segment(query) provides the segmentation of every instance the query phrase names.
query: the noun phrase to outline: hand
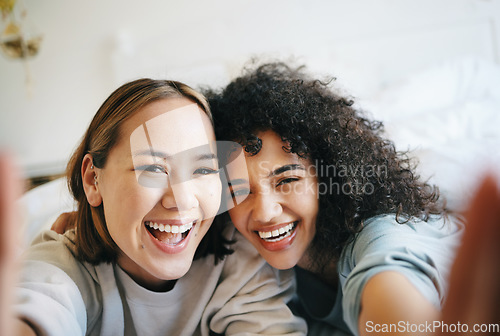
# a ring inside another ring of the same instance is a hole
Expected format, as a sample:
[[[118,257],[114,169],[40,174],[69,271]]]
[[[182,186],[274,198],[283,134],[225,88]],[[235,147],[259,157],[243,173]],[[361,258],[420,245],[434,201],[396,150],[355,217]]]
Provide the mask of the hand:
[[[21,185],[19,176],[16,173],[12,159],[6,154],[0,153],[0,335],[12,335],[15,322],[15,320],[11,313],[11,306],[13,302],[12,289],[15,283],[17,271],[16,265],[17,243],[17,235],[15,230],[19,225],[20,218],[16,210],[16,199],[21,195]]]
[[[69,230],[73,228],[76,221],[76,217],[77,213],[75,212],[70,212],[66,213],[63,213],[59,215],[55,222],[52,224],[51,229],[52,230],[60,234],[64,234],[67,230]]]
[[[20,217],[17,211],[16,199],[22,194],[22,185],[20,177],[16,172],[12,159],[6,153],[0,153],[0,335],[13,335],[36,336],[35,331],[27,324],[14,316],[11,309],[13,302],[13,289],[18,275],[17,260],[19,251],[18,247],[19,236],[15,229],[19,227]]]
[[[483,182],[471,204],[466,215],[466,229],[451,272],[450,287],[447,300],[443,308],[442,315],[443,322],[449,325],[459,323],[469,328],[469,333],[483,336],[500,334],[500,330],[478,331],[471,330],[477,324],[487,325],[494,324],[498,328],[500,324],[500,264],[498,260],[500,253],[500,191],[494,178],[489,176]],[[449,332],[450,335],[467,334],[464,329],[462,332]]]

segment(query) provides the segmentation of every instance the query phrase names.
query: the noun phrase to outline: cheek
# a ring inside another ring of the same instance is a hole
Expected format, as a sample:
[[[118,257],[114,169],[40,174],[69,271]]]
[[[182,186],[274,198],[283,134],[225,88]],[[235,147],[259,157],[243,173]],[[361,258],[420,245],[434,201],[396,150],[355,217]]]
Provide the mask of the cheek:
[[[295,184],[292,191],[291,189],[288,193],[293,198],[295,203],[301,204],[300,208],[305,209],[309,212],[317,212],[319,200],[318,195],[319,197],[318,188],[318,182],[305,180],[301,183]]]
[[[160,202],[165,192],[163,188],[150,188],[139,186],[133,188],[129,188],[127,191],[123,191],[121,195],[125,195],[122,198],[124,202],[126,202],[129,204],[134,205],[131,210],[135,207],[154,207],[156,203]]]
[[[300,196],[295,199],[297,207],[297,209],[303,209],[301,215],[305,219],[308,226],[307,230],[311,237],[315,235],[316,229],[316,222],[317,216],[319,209],[319,200],[318,185],[316,181],[310,181],[304,184],[301,189],[296,194]]]
[[[113,216],[123,222],[135,222],[143,219],[143,217],[155,207],[161,201],[164,191],[160,188],[148,188],[139,186],[137,187],[132,187],[116,190],[115,196],[113,203],[113,207],[108,209],[108,210],[113,212]],[[106,203],[104,200],[105,209],[106,211]]]
[[[244,219],[244,211],[242,211],[243,206],[236,206],[236,207],[228,211],[230,217],[232,222],[238,231],[242,232],[241,233],[245,232],[245,227],[243,217]]]
[[[200,179],[197,198],[198,198],[202,211],[204,212],[205,218],[212,218],[216,216],[218,212],[220,206],[221,198],[221,182],[217,179],[207,179],[203,181]]]

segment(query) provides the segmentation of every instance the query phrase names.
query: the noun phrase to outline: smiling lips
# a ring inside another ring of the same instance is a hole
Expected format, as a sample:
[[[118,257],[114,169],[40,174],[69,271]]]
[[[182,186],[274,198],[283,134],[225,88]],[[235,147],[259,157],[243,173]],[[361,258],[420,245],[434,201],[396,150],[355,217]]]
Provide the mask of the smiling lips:
[[[288,237],[292,234],[294,230],[297,225],[297,222],[292,222],[287,225],[271,231],[257,231],[260,238],[266,242],[275,243],[273,242],[278,242]]]
[[[151,221],[146,221],[145,223],[146,227],[151,234],[159,241],[165,244],[174,245],[178,244],[185,239],[195,223],[195,221],[190,222],[182,225],[175,225],[159,223]]]

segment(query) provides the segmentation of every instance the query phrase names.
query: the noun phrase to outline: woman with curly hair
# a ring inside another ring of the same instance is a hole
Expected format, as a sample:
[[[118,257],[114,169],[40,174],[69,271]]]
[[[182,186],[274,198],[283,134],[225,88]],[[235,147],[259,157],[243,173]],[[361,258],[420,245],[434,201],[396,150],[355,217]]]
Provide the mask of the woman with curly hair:
[[[452,221],[437,188],[420,180],[411,159],[404,153],[397,152],[393,143],[384,138],[382,124],[368,119],[353,107],[353,101],[337,93],[327,83],[311,78],[300,68],[293,68],[280,62],[262,65],[234,80],[220,92],[208,92],[218,140],[231,140],[242,144],[248,170],[238,168],[235,152],[226,156],[232,167],[228,201],[238,205],[228,212],[234,225],[272,266],[279,269],[296,268],[297,298],[290,304],[309,321],[322,321],[344,332],[364,335],[378,331],[386,333],[407,331],[404,322],[419,323],[436,320],[439,316],[439,308],[444,298],[449,270],[462,227],[460,223]],[[391,323],[395,323],[399,330],[384,330]]]

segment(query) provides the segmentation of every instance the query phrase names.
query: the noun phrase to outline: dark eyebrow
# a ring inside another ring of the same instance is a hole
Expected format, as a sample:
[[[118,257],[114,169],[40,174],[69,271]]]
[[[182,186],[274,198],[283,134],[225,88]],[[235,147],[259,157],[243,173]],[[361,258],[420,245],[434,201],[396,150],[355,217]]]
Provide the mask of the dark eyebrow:
[[[303,165],[299,164],[289,164],[280,167],[272,171],[269,175],[269,177],[272,177],[283,173],[290,170],[305,170],[305,168]]]

